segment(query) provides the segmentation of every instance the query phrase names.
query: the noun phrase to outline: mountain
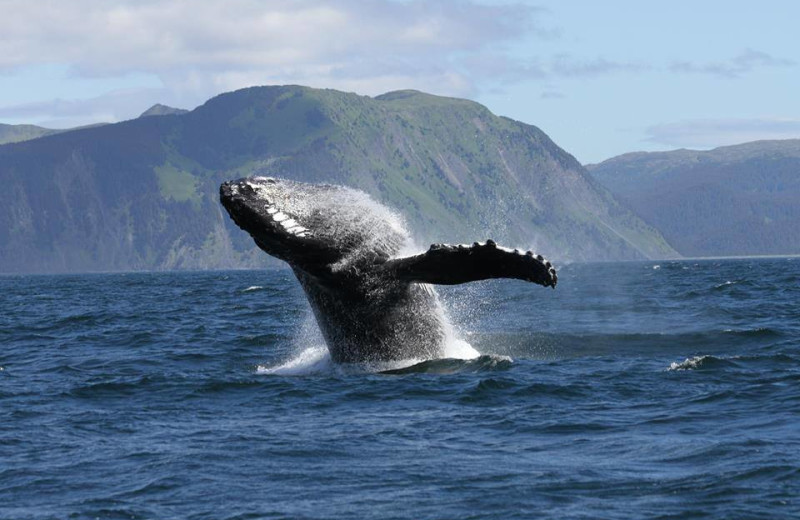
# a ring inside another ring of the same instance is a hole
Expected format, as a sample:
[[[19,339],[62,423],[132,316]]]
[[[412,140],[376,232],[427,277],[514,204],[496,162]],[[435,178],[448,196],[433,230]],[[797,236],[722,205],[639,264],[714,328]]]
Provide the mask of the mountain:
[[[51,129],[28,124],[12,125],[0,124],[0,145],[21,142],[39,138],[40,137],[76,130],[104,126],[108,123],[96,123],[88,125],[64,129]]]
[[[18,125],[14,125],[0,124],[0,145],[10,143],[20,142],[36,138],[58,132],[58,131],[37,126],[24,124]]]
[[[540,251],[556,261],[627,259],[676,255],[659,234],[615,201],[577,162],[536,127],[491,114],[485,107],[467,100],[439,97],[413,91],[394,92],[373,98],[335,91],[288,86],[250,88],[217,96],[189,113],[145,118],[64,133],[0,147],[0,271],[23,272],[249,267],[268,264],[268,257],[254,248],[251,238],[233,225],[218,203],[218,185],[224,180],[261,173],[304,181],[339,183],[364,190],[404,214],[421,247],[433,241],[462,242],[490,238]]]
[[[706,151],[678,150],[669,152],[625,154],[588,167],[593,176],[646,221],[661,231],[670,244],[682,254],[689,256],[726,256],[800,253],[800,140],[760,141]]]
[[[188,112],[188,110],[175,108],[166,105],[160,104],[155,104],[139,116],[140,117],[158,116],[165,115],[178,115],[183,114]]]

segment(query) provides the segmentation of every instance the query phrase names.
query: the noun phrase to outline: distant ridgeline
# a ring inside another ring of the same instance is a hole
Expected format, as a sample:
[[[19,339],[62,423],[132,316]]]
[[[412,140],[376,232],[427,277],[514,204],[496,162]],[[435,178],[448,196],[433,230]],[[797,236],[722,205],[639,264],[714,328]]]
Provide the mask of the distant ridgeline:
[[[152,269],[258,267],[271,262],[224,214],[217,199],[220,181],[257,174],[342,184],[365,190],[404,215],[422,248],[432,241],[469,242],[490,238],[539,251],[556,261],[630,259],[676,255],[660,234],[620,204],[570,155],[556,145],[539,128],[494,115],[478,103],[408,91],[394,92],[373,98],[335,91],[286,86],[250,88],[217,96],[189,113],[158,105],[132,121],[64,132],[0,146],[0,272],[54,272]]]
[[[687,256],[715,256],[800,254],[800,140],[762,141],[704,151],[679,150],[660,153],[634,153],[622,155],[588,167],[593,176],[646,221],[661,231],[670,244],[681,254]]]
[[[25,124],[15,125],[0,124],[0,145],[10,143],[20,142],[59,132],[56,130],[45,128],[34,125],[29,125]]]

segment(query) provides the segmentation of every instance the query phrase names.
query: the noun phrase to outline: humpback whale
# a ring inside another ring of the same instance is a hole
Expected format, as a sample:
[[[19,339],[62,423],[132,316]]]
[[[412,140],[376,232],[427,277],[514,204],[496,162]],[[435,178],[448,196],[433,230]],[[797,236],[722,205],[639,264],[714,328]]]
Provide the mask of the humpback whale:
[[[269,177],[251,177],[223,183],[220,188],[220,200],[235,223],[251,235],[258,247],[268,254],[287,262],[303,287],[333,360],[340,363],[387,361],[413,358],[432,359],[444,355],[445,330],[437,294],[429,284],[457,284],[493,278],[513,278],[555,288],[558,278],[554,267],[540,255],[501,247],[491,240],[470,245],[433,244],[422,254],[410,254],[411,240],[400,218],[386,207],[376,202],[363,192],[342,186],[306,183]]]

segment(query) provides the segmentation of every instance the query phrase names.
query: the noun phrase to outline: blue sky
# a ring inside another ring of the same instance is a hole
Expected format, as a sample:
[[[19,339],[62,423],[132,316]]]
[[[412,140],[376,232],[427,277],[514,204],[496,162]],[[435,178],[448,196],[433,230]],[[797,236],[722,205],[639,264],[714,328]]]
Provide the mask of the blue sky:
[[[442,1],[355,0],[327,1],[203,0],[0,0],[0,122],[62,127],[133,118],[156,102],[190,109],[221,92],[254,85],[291,83],[333,88],[370,95],[406,88],[473,99],[488,106],[493,112],[536,125],[585,164],[630,151],[713,147],[760,139],[800,138],[800,30],[800,2],[790,1],[578,1],[507,2],[498,0]]]

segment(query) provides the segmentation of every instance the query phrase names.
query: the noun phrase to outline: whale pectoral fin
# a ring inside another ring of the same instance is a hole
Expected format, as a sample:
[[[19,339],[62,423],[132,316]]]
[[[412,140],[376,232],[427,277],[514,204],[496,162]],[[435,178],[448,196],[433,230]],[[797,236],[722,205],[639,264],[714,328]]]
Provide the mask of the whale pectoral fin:
[[[472,246],[458,245],[434,244],[424,253],[409,257],[394,259],[385,263],[383,269],[389,270],[396,279],[413,282],[450,285],[494,278],[514,278],[556,288],[557,280],[556,271],[549,262],[542,257],[529,251],[525,252],[498,247],[492,240],[482,244],[476,242]]]

